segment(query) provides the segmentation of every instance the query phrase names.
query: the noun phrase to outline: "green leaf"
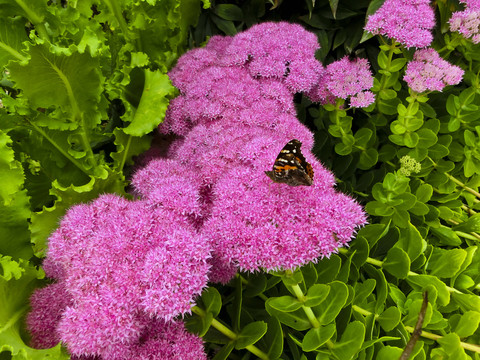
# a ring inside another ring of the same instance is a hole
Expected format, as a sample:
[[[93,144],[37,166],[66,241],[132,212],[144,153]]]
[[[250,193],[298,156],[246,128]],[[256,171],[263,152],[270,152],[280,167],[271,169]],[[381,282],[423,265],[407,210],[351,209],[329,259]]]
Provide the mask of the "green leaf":
[[[262,321],[257,321],[248,324],[242,329],[235,342],[235,349],[243,349],[248,346],[252,345],[262,338],[267,331],[267,324]]]
[[[377,243],[379,239],[386,235],[389,229],[389,224],[385,225],[386,224],[369,224],[364,227],[360,229],[357,236],[361,236],[365,238],[368,242],[371,249],[376,243]]]
[[[407,280],[411,285],[415,285],[419,287],[422,291],[426,289],[430,285],[435,287],[438,292],[438,296],[437,300],[440,306],[445,306],[449,304],[450,300],[450,293],[447,288],[446,284],[434,276],[428,275],[408,275]],[[452,294],[455,295],[455,293]]]
[[[51,53],[44,45],[31,46],[28,52],[30,59],[27,65],[13,64],[9,65],[10,75],[17,85],[21,89],[33,107],[38,108],[48,108],[52,106],[58,106],[72,115],[65,122],[75,122],[86,121],[84,113],[90,109],[94,112],[95,106],[100,100],[101,82],[98,60],[85,53],[84,54],[74,53],[68,55]]]
[[[466,311],[461,317],[454,329],[454,331],[458,336],[462,338],[467,337],[473,335],[479,326],[480,322],[480,311]]]
[[[143,92],[137,109],[134,117],[129,126],[124,129],[125,134],[135,136],[141,136],[150,132],[155,128],[163,121],[167,107],[169,102],[168,97],[172,95],[174,90],[167,75],[157,71],[145,70],[145,82]]]
[[[235,348],[233,343],[231,342],[229,343],[228,343],[224,346],[217,352],[216,351],[215,355],[212,360],[227,360],[234,349]]]
[[[444,227],[440,227],[438,228],[431,228],[430,231],[439,239],[441,244],[445,245],[454,246],[458,246],[462,244],[462,241],[458,236],[451,228]]]
[[[242,21],[243,19],[243,13],[241,8],[235,5],[231,4],[219,4],[215,6],[214,11],[216,15],[223,19],[233,21]]]
[[[407,326],[415,326],[418,320],[419,315],[422,307],[423,299],[417,299],[411,302],[407,310],[407,316],[403,320],[403,324]],[[432,306],[428,305],[425,313],[423,325],[425,328],[429,324],[432,318],[433,311]]]
[[[217,317],[220,312],[222,306],[222,302],[220,292],[219,294],[218,290],[213,287],[209,287],[209,288],[202,292],[201,298],[203,303],[205,307],[204,311],[212,313],[213,317]]]
[[[380,349],[380,350],[377,355],[376,360],[386,360],[399,359],[403,351],[403,349],[401,348],[389,346],[385,346]]]
[[[480,310],[480,297],[476,295],[465,294],[454,292],[452,294],[452,298],[460,307],[464,312],[471,311],[478,311],[479,308]]]
[[[392,61],[389,68],[389,71],[394,72],[401,70],[404,66],[406,64],[407,60],[406,58],[397,58]]]
[[[442,250],[438,249],[437,251],[432,254],[438,256],[432,256],[429,262],[427,269],[431,270],[431,275],[434,275],[440,278],[450,278],[456,275],[460,269],[463,263],[467,256],[467,252],[465,250],[461,249]]]
[[[333,255],[329,258],[325,258],[319,261],[315,265],[318,275],[318,283],[329,283],[335,279],[338,274],[340,270],[341,264],[341,258],[337,255]]]
[[[421,148],[428,148],[436,144],[438,140],[436,135],[432,130],[423,128],[415,132],[419,136],[419,141],[418,143]]]
[[[147,136],[140,137],[136,137],[126,134],[121,128],[115,128],[114,131],[115,139],[114,143],[117,147],[117,152],[111,154],[111,156],[114,160],[114,166],[118,171],[122,171],[125,165],[133,165],[134,163],[133,158],[141,154],[150,148],[151,138]]]
[[[269,306],[279,311],[286,312],[291,312],[300,309],[303,305],[303,303],[302,303],[295,298],[290,296],[284,296],[280,297],[268,298]]]
[[[279,321],[274,317],[270,317],[267,321],[267,327],[268,325],[267,331],[265,335],[261,341],[265,343],[268,349],[267,353],[270,359],[279,359],[283,352],[283,332],[282,327]]]
[[[326,325],[330,323],[334,320],[341,310],[345,304],[348,298],[348,290],[347,286],[343,282],[335,281],[329,284],[330,290],[326,299],[321,303],[317,306],[313,307],[315,313],[320,324],[321,325]]]
[[[324,344],[329,340],[330,340],[335,333],[336,329],[334,324],[330,324],[328,325],[310,329],[305,335],[301,345],[303,350],[307,352],[313,351],[318,348]]]
[[[468,232],[480,232],[480,214],[474,214],[465,221],[457,225],[453,226],[453,230],[455,231]]]
[[[367,302],[369,297],[375,288],[377,282],[373,279],[368,279],[363,282],[357,282],[354,287],[355,292],[354,296],[353,303],[357,305],[363,304]]]
[[[280,322],[296,330],[301,331],[311,328],[310,322],[303,309],[300,309],[296,311],[290,312],[284,312],[277,310],[270,306],[268,299],[265,305],[267,311],[271,316],[275,316]]]
[[[467,360],[468,358],[465,352],[461,346],[459,336],[454,333],[450,333],[438,339],[437,341],[442,347],[449,359],[462,360]]]
[[[399,240],[396,245],[402,249],[407,252],[410,262],[414,261],[421,253],[425,242],[422,237],[418,229],[409,222],[406,228],[399,228],[400,234]]]
[[[399,323],[402,315],[400,311],[397,307],[392,306],[385,310],[377,319],[377,320],[382,328],[386,331],[392,331]]]
[[[211,18],[211,19],[220,30],[226,35],[231,36],[236,35],[237,31],[233,22],[228,20],[225,20],[213,14],[212,13]]]
[[[22,43],[28,39],[25,30],[24,18],[16,17],[17,18],[4,17],[0,25],[0,67],[5,67],[10,60],[23,61],[27,60],[22,50],[26,47]]]
[[[40,350],[29,347],[24,341],[24,317],[29,309],[28,302],[32,291],[42,283],[38,279],[43,278],[44,274],[26,261],[22,259],[18,262],[13,261],[10,257],[0,257],[0,302],[2,305],[0,311],[0,352],[7,351],[11,353],[13,359],[22,359],[41,360],[47,358],[63,360],[70,358],[59,344],[52,348]]]
[[[333,354],[339,359],[343,359],[347,360],[356,358],[354,357],[361,348],[364,341],[365,335],[365,326],[359,321],[355,321],[348,324],[339,341],[336,342],[332,350],[332,354]]]
[[[385,270],[396,277],[400,279],[404,279],[408,275],[410,268],[410,260],[408,255],[402,248],[394,247],[388,251],[387,256],[382,266]]]
[[[366,170],[372,167],[377,163],[378,159],[378,154],[377,150],[372,148],[369,148],[364,151],[361,152],[360,155],[359,161],[357,165],[359,169],[364,170]]]
[[[16,160],[13,149],[11,147],[12,141],[9,136],[0,130],[0,183],[2,184],[0,188],[0,229],[1,233],[0,242],[0,254],[6,255],[10,255],[16,258],[22,257],[26,258],[30,258],[32,254],[30,242],[29,219],[31,215],[28,195],[26,190],[23,189],[25,177],[21,163]]]
[[[305,302],[304,305],[308,307],[313,307],[318,305],[325,300],[325,299],[328,295],[330,288],[328,285],[320,284],[315,284],[308,289]]]

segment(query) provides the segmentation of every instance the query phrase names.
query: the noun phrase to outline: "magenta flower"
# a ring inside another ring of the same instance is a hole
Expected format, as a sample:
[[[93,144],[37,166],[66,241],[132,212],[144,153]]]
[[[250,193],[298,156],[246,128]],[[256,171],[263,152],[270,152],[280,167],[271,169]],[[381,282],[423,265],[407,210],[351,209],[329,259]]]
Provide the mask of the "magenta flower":
[[[414,91],[419,93],[426,91],[442,91],[445,86],[458,84],[462,79],[464,72],[460,67],[453,65],[442,59],[434,49],[430,48],[428,49],[416,50],[413,60],[408,63],[404,78],[410,88]]]
[[[207,359],[201,338],[193,334],[187,332],[183,322],[179,321],[164,322],[164,321],[152,319],[147,321],[140,337],[138,341],[131,344],[121,344],[107,352],[102,359],[129,360],[142,360],[146,359],[153,360],[175,360],[179,359],[198,360],[205,360]]]
[[[310,149],[313,145],[312,133],[293,116],[286,115],[271,119],[270,122],[265,122],[261,114],[253,114],[249,113],[250,117],[244,116],[245,121],[263,121],[265,127],[270,126],[271,130],[260,127],[246,126],[237,126],[233,124],[226,126],[221,123],[217,123],[210,126],[196,126],[187,136],[182,146],[177,149],[176,158],[200,176],[201,176],[205,185],[214,185],[216,181],[224,175],[229,169],[240,165],[253,167],[261,173],[271,167],[275,159],[271,158],[272,148],[279,151],[288,141],[295,137],[302,141],[306,150]],[[333,181],[326,186],[333,186]],[[323,168],[323,172],[329,172]]]
[[[369,16],[365,29],[375,35],[384,35],[397,41],[407,47],[414,47],[421,48],[429,46],[433,39],[431,31],[435,25],[435,16],[429,0],[386,0],[380,9],[374,14]]]
[[[317,86],[312,89],[308,94],[312,101],[319,101],[323,103],[333,103],[335,98],[348,99],[350,96],[351,106],[356,107],[366,107],[375,101],[375,95],[369,91],[364,91],[370,89],[373,85],[373,76],[367,59],[358,58],[351,60],[346,56],[341,59],[332,63],[327,66],[324,74],[321,78]]]
[[[294,92],[309,91],[317,83],[323,71],[323,67],[315,58],[315,52],[319,47],[316,36],[297,25],[284,22],[258,24],[232,38],[213,37],[205,48],[191,51],[181,57],[177,65],[169,74],[173,84],[179,88],[180,96],[170,102],[164,123],[160,127],[161,133],[173,133],[184,136],[196,125],[201,124],[205,125],[217,121],[229,121],[236,118],[242,119],[239,115],[245,111],[252,112],[257,108],[261,108],[264,115],[274,117],[279,114],[296,114],[292,99]]]
[[[299,25],[285,22],[267,22],[256,25],[245,31],[236,35],[225,50],[225,56],[221,59],[221,63],[230,66],[244,66],[253,78],[270,78],[285,83],[292,93],[308,91],[318,78],[322,71],[322,66],[314,57],[316,50],[320,48],[316,35],[309,32]]]
[[[31,307],[31,311],[28,315],[26,320],[27,326],[30,331],[31,337],[31,346],[38,349],[51,348],[60,342],[60,335],[57,330],[57,326],[66,307],[72,304],[73,300],[65,288],[64,283],[55,283],[43,288],[35,290],[30,299]]]
[[[480,0],[464,0],[459,2],[466,4],[465,11],[454,12],[451,17],[449,21],[451,31],[456,31],[463,35],[466,38],[471,38],[472,42],[476,44],[480,42]]]
[[[208,279],[210,247],[206,240],[197,234],[188,216],[198,208],[194,203],[198,194],[179,184],[166,182],[162,186],[150,192],[150,197],[142,201],[130,202],[114,195],[103,195],[90,204],[74,206],[67,212],[59,227],[49,239],[48,262],[57,264],[47,266],[55,274],[61,274],[60,280],[73,302],[63,311],[56,331],[71,353],[77,355],[101,355],[122,344],[131,344],[137,341],[144,331],[145,319],[154,317],[167,320],[190,311],[196,297],[206,285]]]
[[[356,227],[366,222],[365,214],[360,206],[352,199],[330,188],[325,190],[325,185],[330,179],[315,179],[311,187],[301,186],[294,187],[283,184],[272,183],[264,174],[247,167],[240,166],[229,171],[214,187],[215,201],[209,218],[203,226],[202,234],[212,242],[216,258],[220,266],[227,264],[233,264],[246,271],[292,269],[310,262],[316,262],[318,258],[327,257],[348,242],[354,234]],[[312,161],[316,177],[322,176],[319,163]],[[212,263],[214,270],[217,265]]]

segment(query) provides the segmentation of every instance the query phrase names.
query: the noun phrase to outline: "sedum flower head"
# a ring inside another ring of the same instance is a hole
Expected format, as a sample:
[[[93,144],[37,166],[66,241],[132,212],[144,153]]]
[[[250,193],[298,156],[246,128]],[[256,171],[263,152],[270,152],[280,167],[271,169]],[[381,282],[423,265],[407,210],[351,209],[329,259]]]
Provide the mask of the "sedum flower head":
[[[366,107],[375,101],[375,95],[369,90],[373,85],[373,76],[367,59],[357,58],[351,61],[347,55],[341,59],[332,63],[327,66],[323,75],[317,86],[312,89],[307,95],[314,101],[319,101],[323,103],[333,103],[335,98],[350,99],[351,106],[356,107]]]
[[[234,37],[223,38],[219,36],[212,37],[205,48],[189,51],[180,58],[177,65],[169,74],[173,84],[180,89],[180,96],[170,102],[164,123],[159,127],[162,133],[173,133],[184,136],[195,126],[200,124],[205,125],[217,121],[229,121],[233,118],[239,118],[245,111],[253,113],[255,109],[260,109],[263,119],[281,114],[295,114],[293,103],[293,93],[308,91],[317,83],[324,68],[315,58],[315,52],[319,47],[316,36],[304,29],[299,25],[282,22],[275,23],[271,22],[256,25]]]
[[[285,184],[274,183],[262,173],[240,166],[231,170],[215,185],[214,192],[216,200],[212,208],[211,215],[204,225],[202,232],[212,243],[218,266],[233,264],[244,271],[292,269],[323,257],[328,256],[347,243],[355,232],[356,227],[365,223],[365,215],[362,209],[354,200],[330,187],[325,187],[325,182],[321,178],[314,181],[311,187],[302,186],[292,187]],[[312,162],[315,173],[319,167],[318,163]],[[214,262],[213,269],[217,266]]]
[[[480,0],[465,0],[460,2],[465,4],[465,11],[458,11],[453,13],[449,21],[451,31],[455,31],[460,33],[466,38],[470,38],[474,44],[478,44],[480,41]]]
[[[178,211],[172,211],[170,202],[163,206],[165,195],[161,193],[173,190],[166,186],[151,192],[151,198],[140,201],[131,202],[114,195],[104,195],[89,204],[74,206],[67,212],[59,227],[50,237],[47,259],[62,268],[60,281],[73,301],[63,312],[57,327],[58,334],[71,353],[77,355],[101,355],[120,344],[129,344],[138,340],[144,328],[144,318],[157,318],[167,320],[190,311],[195,298],[206,285],[208,279],[210,248],[205,239],[197,234],[189,220]]]
[[[48,285],[47,287],[35,290],[30,299],[31,306],[31,310],[26,319],[27,327],[30,331],[31,337],[31,346],[40,349],[51,348],[60,342],[60,335],[57,330],[57,326],[66,307],[72,304],[72,298],[65,288],[65,284],[62,282]]]
[[[460,67],[453,65],[442,59],[434,49],[430,48],[428,49],[422,49],[415,52],[413,60],[408,63],[404,78],[410,88],[414,91],[419,93],[426,91],[442,91],[445,86],[458,84],[462,79],[464,72]]]
[[[431,31],[435,25],[435,16],[429,0],[386,0],[383,5],[379,8],[375,14],[369,16],[365,29],[375,35],[384,35],[397,41],[407,47],[414,47],[421,48],[429,46],[433,39]]]

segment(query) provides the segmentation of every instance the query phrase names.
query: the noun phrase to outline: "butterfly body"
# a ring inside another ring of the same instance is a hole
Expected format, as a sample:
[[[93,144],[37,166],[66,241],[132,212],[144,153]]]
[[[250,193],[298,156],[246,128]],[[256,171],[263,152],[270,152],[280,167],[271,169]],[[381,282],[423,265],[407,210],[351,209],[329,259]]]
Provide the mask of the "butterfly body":
[[[294,139],[289,141],[280,152],[275,161],[272,171],[265,171],[265,173],[273,182],[280,183],[284,183],[290,186],[296,186],[303,185],[308,186],[312,185],[314,173],[312,167],[306,160],[300,150],[302,143],[298,140]]]

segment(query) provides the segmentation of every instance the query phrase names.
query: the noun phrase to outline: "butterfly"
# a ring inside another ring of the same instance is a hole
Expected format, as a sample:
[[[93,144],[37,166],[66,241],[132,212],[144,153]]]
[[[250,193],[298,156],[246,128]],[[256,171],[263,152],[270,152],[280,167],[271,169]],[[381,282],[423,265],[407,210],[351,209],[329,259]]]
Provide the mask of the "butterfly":
[[[302,144],[299,140],[293,139],[286,144],[280,152],[274,163],[272,171],[265,171],[265,173],[273,182],[280,183],[285,183],[291,186],[296,186],[303,185],[308,186],[312,185],[314,174],[312,167],[305,159],[300,150]]]

